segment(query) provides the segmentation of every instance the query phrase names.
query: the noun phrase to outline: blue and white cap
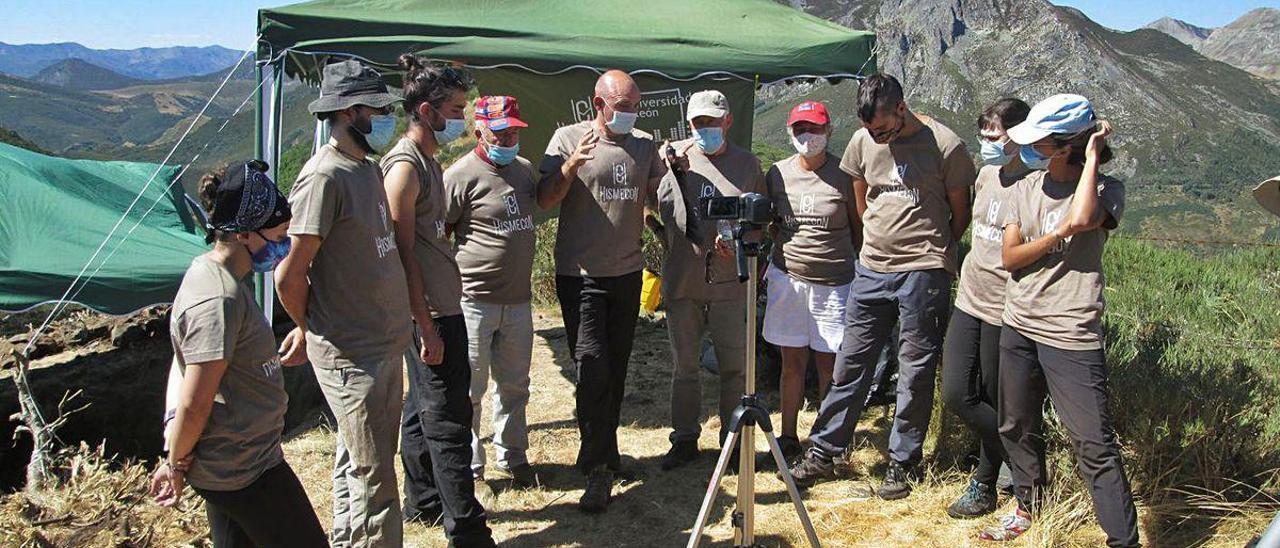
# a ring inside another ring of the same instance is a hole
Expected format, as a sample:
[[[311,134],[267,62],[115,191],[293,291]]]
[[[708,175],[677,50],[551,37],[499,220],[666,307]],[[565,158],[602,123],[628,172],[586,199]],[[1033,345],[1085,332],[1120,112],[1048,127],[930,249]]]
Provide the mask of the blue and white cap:
[[[1025,121],[1009,129],[1007,134],[1014,143],[1021,145],[1030,145],[1052,134],[1073,135],[1094,127],[1097,121],[1090,101],[1083,96],[1071,94],[1059,94],[1050,97],[1033,106]]]

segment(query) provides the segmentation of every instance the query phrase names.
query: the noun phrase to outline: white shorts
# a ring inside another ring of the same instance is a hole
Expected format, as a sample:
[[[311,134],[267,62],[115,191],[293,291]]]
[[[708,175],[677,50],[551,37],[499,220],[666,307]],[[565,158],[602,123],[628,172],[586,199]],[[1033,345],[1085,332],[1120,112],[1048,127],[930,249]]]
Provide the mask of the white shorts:
[[[766,270],[767,298],[763,332],[764,339],[774,345],[789,347],[807,347],[819,352],[834,353],[838,351],[843,337],[846,305],[850,285],[828,286],[816,284],[796,279],[770,264]]]

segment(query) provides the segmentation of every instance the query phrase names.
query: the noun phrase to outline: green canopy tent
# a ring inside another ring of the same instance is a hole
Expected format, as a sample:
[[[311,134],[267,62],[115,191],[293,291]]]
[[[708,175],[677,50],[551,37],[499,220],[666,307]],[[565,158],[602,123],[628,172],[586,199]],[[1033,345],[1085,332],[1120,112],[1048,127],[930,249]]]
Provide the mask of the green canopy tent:
[[[258,79],[261,84],[258,99],[258,156],[276,167],[280,153],[281,92],[286,74],[316,84],[323,66],[335,59],[357,58],[378,68],[397,85],[396,59],[406,52],[470,67],[482,94],[517,96],[523,117],[530,125],[521,135],[523,155],[537,163],[555,128],[593,117],[591,97],[594,80],[606,69],[622,69],[635,76],[643,95],[637,127],[662,139],[678,140],[688,136],[683,111],[689,95],[702,89],[718,89],[729,98],[735,121],[727,138],[744,147],[750,146],[756,87],[760,84],[796,80],[857,78],[874,71],[874,34],[843,27],[769,0],[590,0],[483,0],[464,2],[452,0],[319,0],[259,11]],[[317,123],[313,148],[322,144],[327,135],[325,125]],[[258,284],[266,290],[262,299],[271,315],[271,284]]]
[[[279,85],[285,74],[316,83],[322,66],[332,58],[357,58],[383,69],[394,82],[396,58],[407,51],[471,67],[482,93],[516,95],[531,127],[522,133],[524,155],[536,159],[555,127],[591,117],[590,96],[595,77],[606,68],[622,69],[636,76],[645,97],[637,127],[661,138],[685,138],[684,105],[690,92],[713,87],[727,93],[735,113],[735,126],[729,138],[742,145],[750,144],[755,85],[785,80],[854,78],[874,71],[872,33],[854,31],[769,0],[648,0],[641,2],[617,0],[488,0],[465,2],[446,0],[318,0],[259,11],[259,61],[276,85],[266,87],[273,100],[263,103],[261,153],[273,159],[278,152]]]
[[[66,299],[108,314],[127,314],[152,305],[171,301],[192,258],[208,249],[180,185],[169,185],[178,175],[177,167],[125,162],[109,162],[55,158],[0,143],[0,311],[17,312],[59,299],[78,280]],[[122,221],[120,216],[136,200],[136,204]],[[102,240],[120,222],[111,240]]]

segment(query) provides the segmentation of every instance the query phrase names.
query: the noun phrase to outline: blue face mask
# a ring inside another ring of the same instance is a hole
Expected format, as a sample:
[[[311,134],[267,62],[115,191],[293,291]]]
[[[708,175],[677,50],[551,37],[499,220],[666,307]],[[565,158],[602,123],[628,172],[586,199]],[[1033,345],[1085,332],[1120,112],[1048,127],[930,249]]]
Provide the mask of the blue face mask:
[[[708,127],[704,128],[695,129],[695,140],[700,149],[707,154],[712,154],[720,150],[725,143],[724,139],[723,128],[717,127]]]
[[[377,150],[384,150],[386,146],[390,144],[395,135],[396,129],[396,117],[393,115],[376,115],[371,118],[371,130],[366,136],[366,140],[370,146]]]
[[[462,135],[465,130],[465,119],[451,119],[445,118],[445,126],[443,130],[433,130],[434,136],[438,145],[444,145],[457,139]]]
[[[493,144],[487,144],[486,149],[486,154],[489,160],[495,164],[501,166],[506,166],[513,162],[516,158],[520,149],[519,142],[510,147],[504,147]]]
[[[983,139],[981,141],[981,149],[980,154],[984,163],[988,165],[999,166],[1007,165],[1012,159],[1013,155],[1005,152],[1007,142],[994,142]]]
[[[1031,145],[1025,145],[1021,147],[1020,154],[1021,161],[1031,170],[1045,170],[1049,165],[1051,158],[1045,156],[1040,153]]]
[[[284,239],[277,241],[267,239],[258,231],[259,236],[266,240],[266,245],[256,252],[251,253],[252,265],[253,272],[264,273],[274,270],[283,260],[288,254],[291,248],[291,239],[287,237]]]
[[[616,135],[628,134],[633,129],[638,118],[638,113],[624,112],[615,110],[611,120],[605,124],[609,131]]]

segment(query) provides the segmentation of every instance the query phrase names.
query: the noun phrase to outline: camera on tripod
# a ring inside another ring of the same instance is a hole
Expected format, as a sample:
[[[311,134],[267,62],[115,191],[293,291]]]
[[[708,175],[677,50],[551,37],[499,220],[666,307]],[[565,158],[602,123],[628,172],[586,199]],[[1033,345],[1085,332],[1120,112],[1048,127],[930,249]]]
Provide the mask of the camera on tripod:
[[[772,204],[768,198],[758,193],[748,193],[735,197],[712,197],[705,199],[705,210],[707,219],[722,220],[734,220],[754,226],[764,226],[772,220]]]

